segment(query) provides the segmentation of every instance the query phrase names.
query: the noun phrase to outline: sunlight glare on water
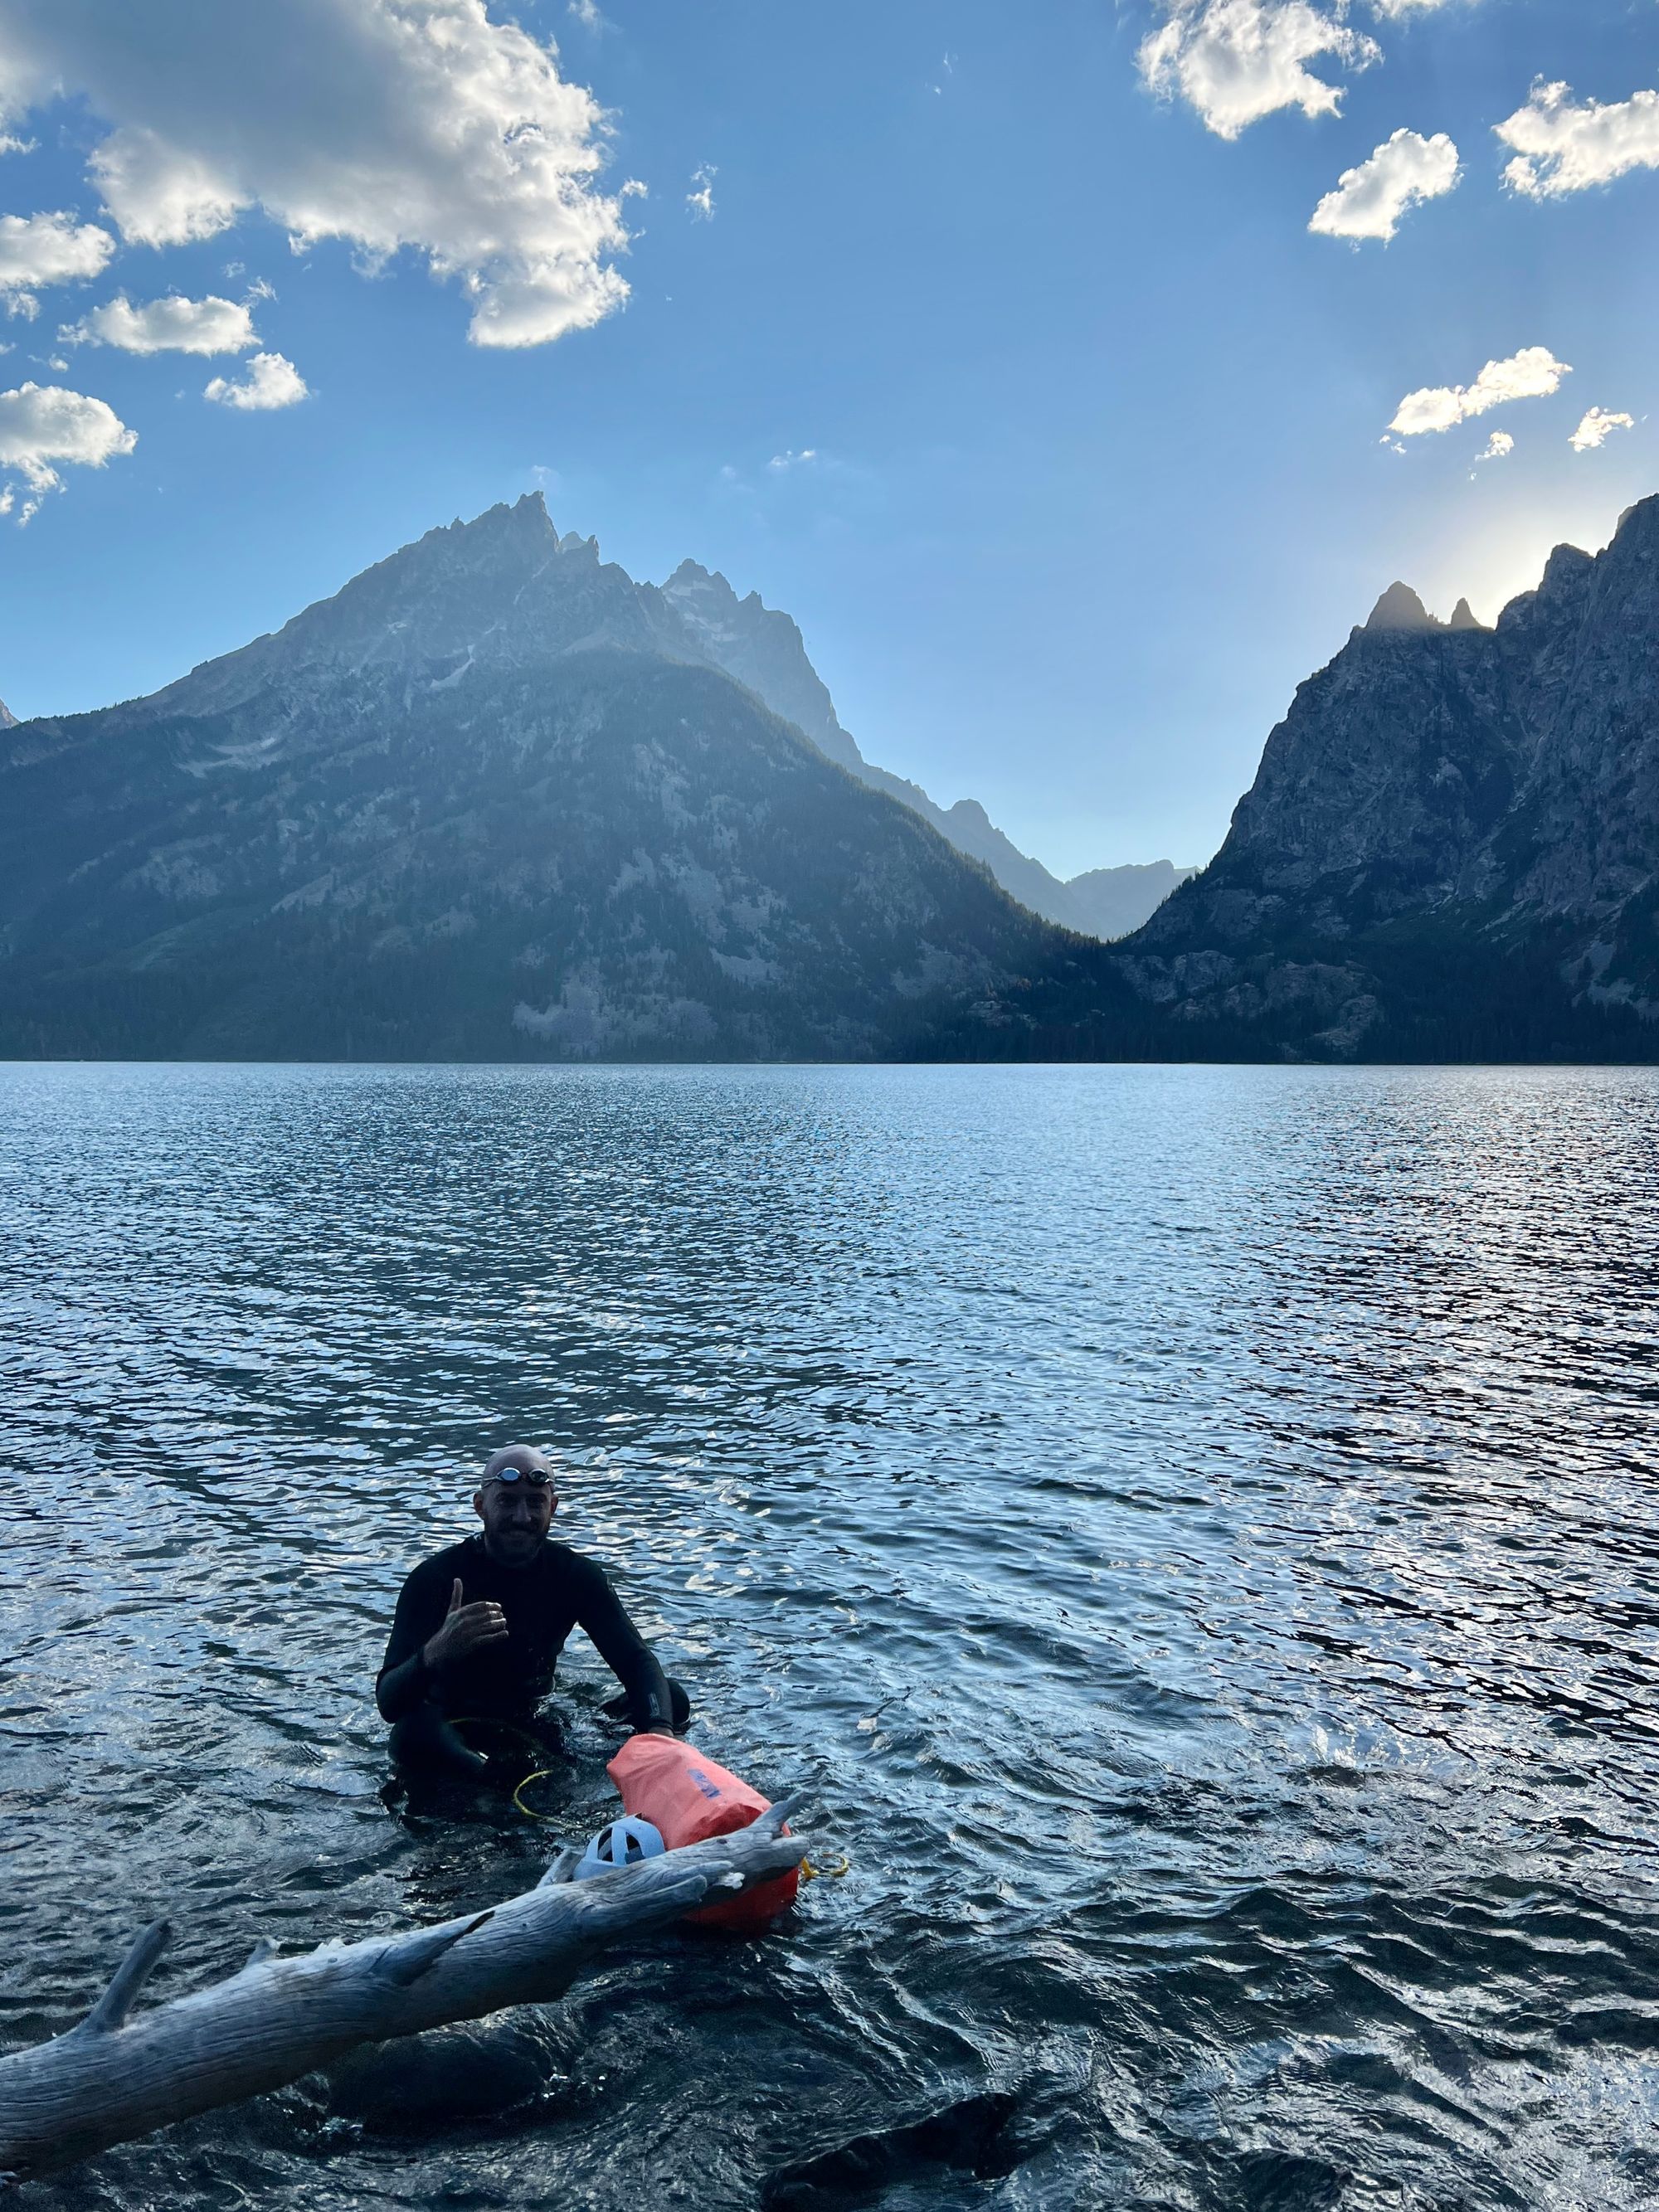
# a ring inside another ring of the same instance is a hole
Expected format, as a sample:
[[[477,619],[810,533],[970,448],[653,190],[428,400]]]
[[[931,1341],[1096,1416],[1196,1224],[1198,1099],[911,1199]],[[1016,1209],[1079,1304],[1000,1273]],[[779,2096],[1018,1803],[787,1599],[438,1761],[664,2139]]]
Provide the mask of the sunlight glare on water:
[[[744,1948],[666,1938],[601,1961],[562,2003],[363,2060],[236,2112],[208,2116],[32,2191],[40,2206],[528,2207],[951,2212],[953,2208],[1638,2208],[1659,2201],[1659,1907],[1655,1256],[1659,1236],[1659,1077],[1626,1071],[1141,1069],[466,1069],[0,1067],[0,1487],[8,1538],[0,1605],[0,2038],[32,2039],[70,2024],[141,1922],[166,1911],[179,1929],[156,1995],[238,1966],[258,1935],[294,1948],[440,1917],[530,1885],[553,1845],[606,1817],[609,1677],[579,1639],[560,1673],[574,1757],[534,1826],[510,1814],[445,1828],[390,1808],[371,1683],[401,1576],[468,1525],[469,1468],[512,1437],[549,1441],[568,1463],[561,1533],[603,1560],[696,1706],[696,1740],[772,1791],[811,1784],[814,1832],[851,1872],[813,1883],[784,1934]]]

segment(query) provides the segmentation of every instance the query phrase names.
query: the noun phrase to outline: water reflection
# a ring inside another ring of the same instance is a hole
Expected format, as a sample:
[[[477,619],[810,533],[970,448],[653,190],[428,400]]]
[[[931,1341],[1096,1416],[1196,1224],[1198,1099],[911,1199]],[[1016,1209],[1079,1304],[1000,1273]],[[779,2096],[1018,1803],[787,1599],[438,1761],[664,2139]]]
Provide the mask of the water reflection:
[[[608,1965],[561,2006],[517,2025],[493,2110],[473,2051],[301,2093],[113,2154],[41,2203],[491,2203],[755,2207],[1629,2205],[1652,2203],[1656,1525],[1654,1287],[1659,1085],[1648,1073],[1180,1070],[505,1070],[0,1069],[2,1498],[12,1569],[0,1594],[0,1915],[10,1960],[0,2035],[62,2026],[137,1921],[167,1905],[184,1930],[172,1985],[239,1960],[254,1932],[295,1944],[434,1915],[524,1886],[556,1834],[503,1819],[447,1832],[389,1817],[368,1683],[401,1574],[465,1521],[467,1463],[511,1433],[561,1438],[574,1463],[563,1533],[605,1558],[698,1705],[709,1749],[777,1786],[810,1776],[852,1875],[817,1885],[787,1937],[736,1953],[665,1942]],[[579,1833],[605,1806],[601,1674],[584,1650],[565,1686],[577,1759],[555,1810]]]

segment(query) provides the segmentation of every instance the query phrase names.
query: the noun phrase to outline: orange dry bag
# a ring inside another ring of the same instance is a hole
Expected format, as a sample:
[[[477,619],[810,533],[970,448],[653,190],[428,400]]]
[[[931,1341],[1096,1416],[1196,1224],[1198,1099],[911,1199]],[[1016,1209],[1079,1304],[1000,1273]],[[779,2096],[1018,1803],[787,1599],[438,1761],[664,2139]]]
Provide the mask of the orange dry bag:
[[[677,1738],[651,1733],[631,1736],[606,1767],[621,1794],[625,1811],[653,1824],[669,1850],[738,1830],[751,1824],[770,1802],[728,1771]],[[798,1870],[793,1869],[740,1895],[687,1914],[688,1922],[741,1934],[758,1934],[794,1903],[799,1884]]]

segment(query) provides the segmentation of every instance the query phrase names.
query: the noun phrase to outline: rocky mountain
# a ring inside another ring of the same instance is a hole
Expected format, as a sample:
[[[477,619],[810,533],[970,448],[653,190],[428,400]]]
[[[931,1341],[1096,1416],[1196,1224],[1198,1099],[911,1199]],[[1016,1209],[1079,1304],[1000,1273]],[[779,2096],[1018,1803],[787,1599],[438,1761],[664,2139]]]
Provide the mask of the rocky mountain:
[[[705,617],[687,618],[687,576],[659,592],[601,561],[593,541],[556,534],[538,497],[428,534],[266,637],[199,668],[153,696],[92,714],[16,725],[0,742],[0,1054],[381,1058],[863,1058],[952,1049],[1008,1054],[1047,1048],[1044,1012],[1127,997],[1104,953],[1030,915],[911,810],[860,780],[714,660]],[[775,688],[797,671],[764,661],[787,617],[770,617],[744,665]]]
[[[1083,933],[1107,941],[1127,938],[1164,903],[1177,887],[1200,872],[1194,867],[1178,867],[1166,860],[1144,864],[1129,864],[1086,872],[1064,883],[1065,902],[1054,911],[1045,906],[1036,909]]]
[[[1012,896],[1037,914],[1086,935],[1123,935],[1146,918],[1174,884],[1192,872],[1165,862],[1097,872],[1066,884],[1016,848],[971,799],[943,809],[921,788],[867,762],[837,719],[830,695],[811,663],[797,624],[751,592],[740,600],[724,576],[687,560],[662,586],[636,583],[620,566],[602,562],[596,539],[555,531],[539,492],[493,512],[498,530],[525,557],[508,607],[494,604],[495,570],[456,526],[435,532],[354,580],[332,599],[303,613],[281,632],[191,675],[157,696],[189,711],[228,703],[238,688],[264,683],[267,671],[316,646],[337,656],[361,651],[387,667],[410,655],[457,674],[465,665],[604,645],[708,664],[732,676],[861,781],[910,806],[967,856],[982,862]],[[396,592],[399,611],[388,615],[386,593]]]
[[[1164,861],[1093,871],[1065,882],[1020,850],[993,823],[979,803],[968,799],[941,807],[922,787],[867,761],[836,715],[831,696],[811,665],[798,627],[787,615],[765,608],[757,592],[740,600],[724,576],[687,560],[660,589],[660,596],[680,618],[702,655],[752,689],[775,710],[807,733],[826,755],[872,786],[911,806],[961,851],[987,866],[1006,890],[1036,913],[1080,933],[1105,939],[1126,935],[1145,921],[1176,885],[1196,872]]]
[[[0,729],[10,728],[15,726],[17,719],[11,712],[3,701],[0,701]]]
[[[1273,735],[1220,854],[1120,950],[1121,968],[1146,1006],[1161,1010],[1194,1051],[1250,1058],[1659,1058],[1659,498],[1630,509],[1601,555],[1559,547],[1537,589],[1515,599],[1488,629],[1461,603],[1449,623],[1437,623],[1405,585],[1395,584],[1329,665],[1304,684]]]

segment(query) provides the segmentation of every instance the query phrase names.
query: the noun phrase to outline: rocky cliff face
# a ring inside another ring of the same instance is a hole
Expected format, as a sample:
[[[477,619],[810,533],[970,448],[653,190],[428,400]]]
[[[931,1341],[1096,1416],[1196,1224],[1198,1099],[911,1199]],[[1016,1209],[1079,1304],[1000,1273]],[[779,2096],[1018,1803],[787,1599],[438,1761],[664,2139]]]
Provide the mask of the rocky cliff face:
[[[699,628],[577,538],[556,537],[537,500],[430,534],[268,637],[197,670],[155,696],[89,715],[18,725],[0,744],[0,1053],[141,1056],[860,1058],[924,1050],[945,1030],[967,1051],[1030,1049],[1031,993],[1065,1000],[1083,975],[1075,943],[1026,912],[908,810],[862,784],[706,655]]]
[[[1513,602],[1488,631],[1461,605],[1450,624],[1436,623],[1406,586],[1395,585],[1331,665],[1302,686],[1267,747],[1220,854],[1123,947],[1124,970],[1144,1000],[1212,1048],[1318,1057],[1656,1055],[1659,1037],[1659,498],[1630,510],[1601,556],[1559,548],[1538,589]]]
[[[725,577],[687,559],[660,589],[647,587],[672,614],[702,656],[754,690],[774,711],[804,732],[829,757],[859,774],[866,770],[858,747],[839,723],[830,693],[809,660],[799,627],[786,613],[765,608],[757,592],[740,600]]]

